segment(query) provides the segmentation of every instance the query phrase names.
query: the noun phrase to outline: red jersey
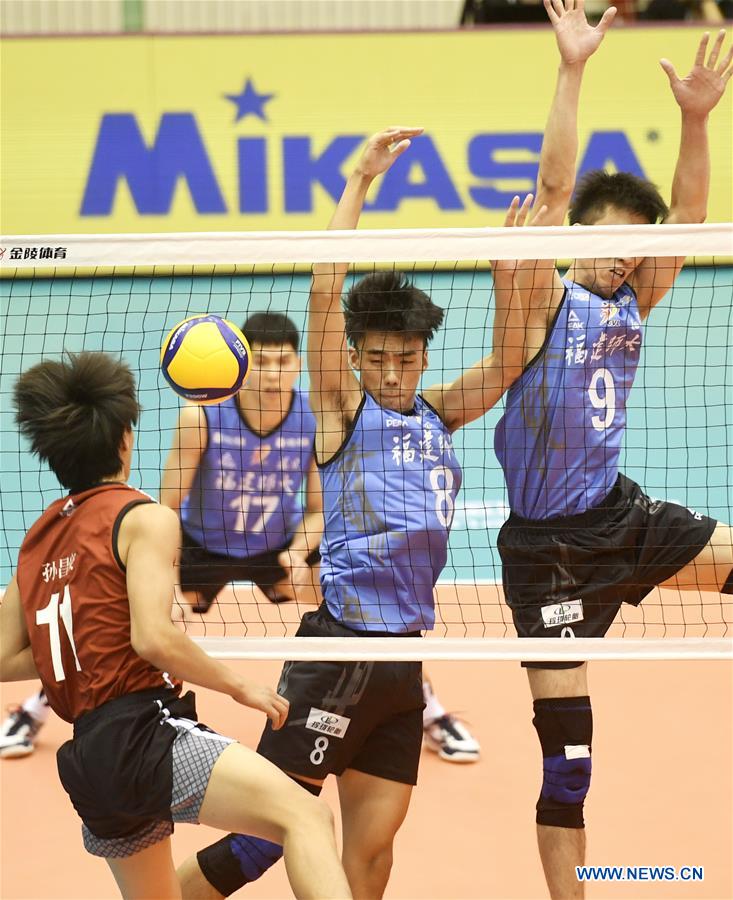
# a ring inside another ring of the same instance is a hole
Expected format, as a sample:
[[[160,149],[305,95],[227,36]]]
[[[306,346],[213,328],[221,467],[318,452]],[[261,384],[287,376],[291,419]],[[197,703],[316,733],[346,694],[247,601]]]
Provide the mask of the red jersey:
[[[52,710],[69,722],[110,700],[139,690],[181,686],[134,652],[130,636],[130,613],[125,571],[117,551],[117,534],[123,517],[133,506],[154,501],[148,495],[120,483],[106,483],[55,501],[30,528],[20,549],[16,576],[34,660]]]

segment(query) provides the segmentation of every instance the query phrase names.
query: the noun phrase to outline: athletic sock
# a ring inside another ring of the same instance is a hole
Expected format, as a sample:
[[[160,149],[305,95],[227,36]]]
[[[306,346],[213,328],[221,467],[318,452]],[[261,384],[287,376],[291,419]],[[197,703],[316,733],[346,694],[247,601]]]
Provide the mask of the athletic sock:
[[[26,699],[22,705],[22,709],[26,712],[37,722],[44,725],[48,718],[50,710],[44,691],[39,692]]]
[[[423,724],[427,725],[439,718],[445,715],[446,711],[435,694],[431,685],[427,680],[423,680],[423,695],[425,703],[425,707],[423,711]]]

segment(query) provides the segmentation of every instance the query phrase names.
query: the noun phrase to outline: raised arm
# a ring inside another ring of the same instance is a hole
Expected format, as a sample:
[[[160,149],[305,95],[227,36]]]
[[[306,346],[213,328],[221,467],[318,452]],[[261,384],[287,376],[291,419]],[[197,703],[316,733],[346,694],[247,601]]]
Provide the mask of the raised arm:
[[[200,406],[186,405],[181,411],[177,425],[174,431],[172,447],[167,457],[161,479],[160,500],[162,504],[178,512],[184,499],[190,490],[207,443],[207,428],[205,414]]]
[[[341,297],[344,280],[349,266],[345,264],[318,264],[314,266],[308,314],[307,364],[309,369],[311,406],[319,424],[318,456],[329,455],[329,448],[323,446],[323,433],[338,446],[344,421],[355,413],[361,398],[360,384],[348,364]],[[379,175],[387,171],[393,163],[410,145],[410,139],[422,133],[422,128],[392,127],[371,137],[354,171],[349,177],[328,228],[349,230],[356,228],[371,183]]]
[[[560,56],[555,92],[545,130],[540,157],[536,197],[536,208],[547,207],[544,225],[563,225],[575,184],[578,147],[578,110],[581,85],[586,62],[599,46],[616,14],[615,6],[607,9],[597,27],[591,27],[586,20],[583,0],[544,0],[544,5],[553,28]]]
[[[494,406],[504,392],[521,373],[523,368],[526,319],[518,278],[521,268],[532,264],[513,260],[500,260],[491,262],[494,287],[495,303],[491,353],[467,370],[453,383],[434,386],[423,391],[423,396],[438,412],[452,431],[478,418]],[[523,226],[526,222],[533,199],[530,193],[520,207],[518,196],[514,197],[504,223],[505,227]],[[539,210],[533,219],[536,224],[544,224],[544,210]]]
[[[681,116],[680,146],[672,185],[671,204],[666,223],[700,223],[706,219],[710,177],[710,159],[708,135],[708,117],[723,95],[727,84],[733,73],[733,46],[719,62],[726,31],[720,30],[706,62],[709,34],[705,34],[700,42],[691,71],[684,79],[679,78],[671,62],[666,59],[660,60],[660,64],[667,75],[673,95],[680,108]],[[659,259],[651,258],[643,260],[631,279],[642,315],[646,315],[670,289],[684,262],[684,257]]]
[[[578,113],[580,93],[586,62],[599,47],[616,14],[616,7],[608,7],[597,27],[591,27],[586,20],[583,0],[544,0],[544,5],[553,28],[560,57],[555,91],[547,121],[540,155],[535,210],[543,209],[543,225],[563,225],[575,185],[578,148]],[[520,267],[517,277],[522,293],[525,315],[528,321],[525,361],[532,357],[544,340],[544,334],[562,297],[564,288],[553,261],[546,260]]]

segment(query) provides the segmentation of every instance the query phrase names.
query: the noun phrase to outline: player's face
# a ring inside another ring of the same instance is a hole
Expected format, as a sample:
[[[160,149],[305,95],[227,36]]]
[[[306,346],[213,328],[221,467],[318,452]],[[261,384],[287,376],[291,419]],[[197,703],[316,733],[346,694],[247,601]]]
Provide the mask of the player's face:
[[[391,410],[406,412],[413,408],[419,380],[428,363],[427,355],[422,338],[398,333],[374,331],[366,334],[358,348],[349,347],[349,361],[353,368],[360,371],[361,385],[380,405]]]
[[[257,394],[260,402],[266,406],[268,402],[279,403],[282,397],[291,393],[300,373],[300,357],[290,344],[261,344],[254,341],[251,346],[251,372],[243,390],[250,394]]]
[[[613,258],[587,259],[576,259],[574,266],[576,280],[591,291],[605,298],[610,298],[632,275],[644,257],[615,257]],[[583,224],[604,225],[650,224],[646,218],[630,211],[611,206],[607,206],[602,215],[592,221]]]

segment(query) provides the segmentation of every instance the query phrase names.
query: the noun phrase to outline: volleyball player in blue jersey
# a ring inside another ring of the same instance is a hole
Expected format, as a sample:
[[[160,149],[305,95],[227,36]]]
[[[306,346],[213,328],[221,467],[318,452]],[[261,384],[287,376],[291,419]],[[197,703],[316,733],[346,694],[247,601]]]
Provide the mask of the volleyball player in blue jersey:
[[[347,266],[315,266],[307,320],[311,407],[316,417],[316,452],[323,488],[324,518],[321,577],[324,602],[318,611],[304,615],[298,635],[329,637],[418,636],[434,624],[433,589],[447,558],[447,541],[462,473],[452,444],[452,432],[490,410],[521,368],[523,315],[513,306],[518,297],[511,264],[495,266],[496,302],[493,352],[452,383],[417,391],[428,362],[427,346],[443,319],[443,311],[401,274],[385,270],[359,279],[340,302]],[[393,840],[405,816],[417,776],[422,734],[421,664],[414,662],[287,662],[278,688],[290,702],[290,716],[281,736],[267,728],[257,749],[315,795],[328,774],[338,775],[343,827],[343,862],[355,897],[381,898],[390,875]],[[280,855],[280,847],[242,835],[231,835],[199,853],[197,867],[181,872],[185,896],[220,897],[259,877]],[[329,227],[336,229],[355,229],[370,183],[393,163],[422,129],[391,128],[371,138],[354,173],[350,176]],[[516,198],[507,223],[517,217]]]
[[[188,405],[182,409],[162,478],[161,501],[180,513],[183,537],[180,565],[180,585],[186,602],[194,612],[206,613],[223,587],[231,581],[253,581],[273,603],[296,599],[313,604],[318,603],[318,549],[322,528],[321,492],[313,454],[315,423],[306,395],[294,387],[300,374],[299,333],[290,318],[278,312],[259,312],[251,314],[242,327],[252,349],[252,373],[240,392],[228,401],[207,407]],[[305,510],[300,498],[305,487]]]
[[[524,309],[528,312],[525,370],[508,392],[505,413],[495,432],[495,448],[506,475],[511,513],[499,536],[505,595],[521,637],[603,637],[624,601],[637,605],[656,585],[733,593],[733,535],[730,528],[675,504],[652,500],[617,469],[626,421],[625,407],[638,365],[645,318],[671,288],[684,259],[576,259],[564,277],[542,263],[520,267]],[[538,846],[552,898],[583,897],[574,867],[583,863],[585,846],[583,806],[591,778],[592,715],[585,663],[526,663],[534,704],[534,723],[542,747],[544,778],[537,806]],[[731,52],[719,63],[724,33],[720,33],[706,62],[707,35],[701,42],[693,70],[681,81],[668,61],[661,61],[682,114],[681,141],[669,211],[653,184],[628,174],[589,173],[581,182],[570,204],[570,222],[588,225],[704,221],[710,175],[706,118],[721,97],[731,73]],[[562,224],[574,189],[578,98],[584,63],[602,39],[602,30],[590,29],[578,1],[545,0],[561,54],[560,74],[541,153],[537,203],[548,207],[542,224]]]

